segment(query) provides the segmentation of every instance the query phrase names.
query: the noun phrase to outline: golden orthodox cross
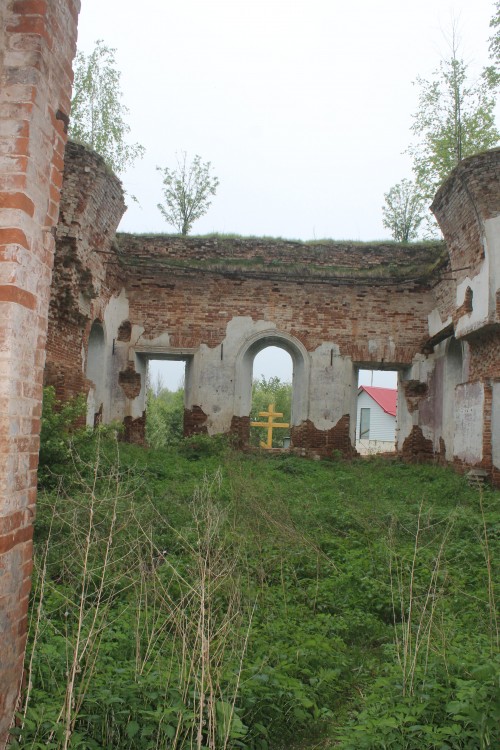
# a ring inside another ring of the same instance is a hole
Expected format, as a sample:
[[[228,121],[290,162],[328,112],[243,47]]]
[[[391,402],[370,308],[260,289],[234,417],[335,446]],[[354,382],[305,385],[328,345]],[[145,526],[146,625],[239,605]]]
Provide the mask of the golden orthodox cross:
[[[274,409],[274,404],[269,404],[268,411],[259,412],[259,417],[268,417],[267,422],[251,422],[251,426],[256,427],[267,427],[267,442],[260,441],[260,447],[267,449],[272,449],[272,441],[273,429],[280,428],[289,428],[289,423],[274,423],[275,418],[283,417],[283,413],[275,412]]]

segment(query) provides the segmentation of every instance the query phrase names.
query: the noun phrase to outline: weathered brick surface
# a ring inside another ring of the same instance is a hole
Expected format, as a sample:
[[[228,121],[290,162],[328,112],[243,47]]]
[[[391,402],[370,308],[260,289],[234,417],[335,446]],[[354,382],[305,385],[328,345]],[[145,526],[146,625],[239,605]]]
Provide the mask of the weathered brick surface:
[[[144,336],[152,339],[168,330],[171,346],[189,348],[204,343],[213,348],[224,340],[228,323],[237,316],[274,322],[280,330],[297,338],[310,351],[328,340],[340,345],[340,353],[360,363],[379,362],[409,364],[428,338],[427,316],[434,306],[427,269],[431,258],[434,264],[442,252],[442,246],[415,250],[396,246],[330,244],[313,246],[301,243],[275,242],[249,239],[225,240],[198,238],[157,237],[147,238],[119,235],[119,275],[126,289],[130,305],[130,321],[145,327]],[[378,342],[374,348],[370,340]]]
[[[206,422],[207,422],[207,416],[199,406],[195,406],[191,409],[184,409],[184,433],[186,436],[190,436],[198,434],[208,434]]]
[[[136,418],[129,417],[125,417],[123,421],[124,431],[123,439],[127,442],[143,445],[145,444],[145,436],[146,416],[145,413],[140,417]]]
[[[453,325],[474,306],[471,289],[462,306],[457,308],[457,281],[474,274],[483,261],[481,225],[473,200],[482,201],[479,212],[482,217],[494,216],[499,207],[489,195],[500,157],[495,151],[478,164],[466,160],[437,195],[435,209],[451,248],[450,256],[442,243],[404,247],[392,243],[298,242],[252,238],[196,237],[119,235],[116,244],[112,244],[112,221],[80,220],[79,213],[89,200],[79,200],[81,170],[96,171],[97,192],[103,175],[81,147],[70,147],[65,170],[70,209],[61,213],[65,228],[59,233],[55,271],[60,279],[52,308],[47,377],[58,385],[67,382],[66,397],[87,387],[82,370],[81,355],[92,318],[101,318],[112,295],[124,294],[127,300],[126,313],[113,334],[120,346],[133,341],[133,331],[142,330],[142,343],[162,339],[173,349],[196,351],[202,344],[212,349],[224,343],[230,323],[237,319],[263,322],[296,339],[311,354],[328,341],[358,366],[411,367],[419,353],[432,358],[435,344],[453,334]],[[407,408],[420,425],[405,442],[404,453],[422,460],[424,456],[443,460],[445,448],[440,436],[445,372],[438,359],[428,382],[404,381]],[[294,428],[291,440],[297,448],[326,455],[333,450],[350,451],[349,428],[344,416],[333,429],[320,430],[307,422]],[[470,381],[492,377],[499,360],[497,332],[492,331],[477,356],[472,351]],[[115,377],[130,400],[139,393],[141,382],[126,360]],[[210,418],[195,406],[185,412],[186,435],[207,430]],[[248,418],[235,416],[230,429],[241,445],[248,443]],[[125,435],[142,439],[141,422],[129,417]],[[423,438],[422,426],[427,433],[436,430],[434,453],[430,448],[431,442]],[[97,202],[119,208],[119,197],[109,200],[104,193]],[[69,231],[78,216],[79,236]],[[91,183],[85,183],[84,196],[93,194]],[[104,216],[114,213],[105,205]]]
[[[498,188],[500,177],[500,149],[494,149],[486,153],[463,160],[437,193],[431,208],[437,219],[447,243],[452,268],[457,282],[475,275],[484,257],[484,251],[482,233],[482,221],[500,215],[500,192]]]
[[[69,399],[81,393],[87,393],[90,385],[85,377],[82,353],[86,349],[92,321],[102,318],[102,310],[110,294],[107,272],[110,258],[114,261],[113,243],[116,229],[125,209],[121,182],[109,170],[100,156],[92,150],[70,141],[67,145],[59,223],[57,227],[52,292],[50,302],[45,383],[55,387],[58,398]]]
[[[233,416],[231,422],[230,434],[233,436],[236,448],[244,448],[249,445],[250,435],[250,425],[251,419],[249,416],[241,417]]]
[[[432,441],[424,437],[422,430],[419,426],[415,425],[410,434],[404,441],[401,453],[404,460],[411,463],[425,463],[436,458]]]
[[[31,554],[31,525],[34,512],[42,375],[44,365],[49,292],[54,245],[53,231],[58,217],[59,195],[71,90],[71,62],[75,52],[76,28],[79,0],[24,1],[2,0],[0,21],[0,316],[2,323],[0,346],[0,629],[2,636],[0,667],[0,747],[5,737],[17,699],[24,651]]]
[[[351,458],[358,453],[353,448],[350,437],[350,419],[349,415],[344,415],[334,427],[329,430],[319,430],[309,419],[299,426],[291,428],[291,444],[292,448],[302,449],[306,455],[318,455],[322,457],[331,457],[334,452],[338,451],[346,458]]]

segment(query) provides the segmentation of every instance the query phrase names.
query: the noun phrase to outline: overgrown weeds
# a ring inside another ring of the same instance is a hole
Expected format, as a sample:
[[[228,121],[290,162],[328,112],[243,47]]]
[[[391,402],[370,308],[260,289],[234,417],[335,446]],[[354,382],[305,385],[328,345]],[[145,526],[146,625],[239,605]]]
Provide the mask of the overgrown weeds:
[[[36,528],[35,567],[23,703],[12,738],[13,748],[174,748],[266,750],[319,737],[344,750],[386,748],[406,750],[494,748],[500,743],[500,664],[495,583],[499,573],[500,532],[499,494],[486,490],[480,495],[452,473],[436,467],[415,467],[377,462],[308,462],[292,456],[281,458],[233,453],[224,441],[194,440],[182,450],[148,451],[100,435],[91,438],[52,474],[48,489],[40,493]]]

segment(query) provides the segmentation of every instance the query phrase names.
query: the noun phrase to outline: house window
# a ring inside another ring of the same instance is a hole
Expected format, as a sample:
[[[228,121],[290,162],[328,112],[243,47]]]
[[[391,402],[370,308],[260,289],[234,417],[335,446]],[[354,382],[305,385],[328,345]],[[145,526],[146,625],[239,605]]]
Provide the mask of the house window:
[[[360,408],[360,440],[369,440],[370,424],[370,408]]]

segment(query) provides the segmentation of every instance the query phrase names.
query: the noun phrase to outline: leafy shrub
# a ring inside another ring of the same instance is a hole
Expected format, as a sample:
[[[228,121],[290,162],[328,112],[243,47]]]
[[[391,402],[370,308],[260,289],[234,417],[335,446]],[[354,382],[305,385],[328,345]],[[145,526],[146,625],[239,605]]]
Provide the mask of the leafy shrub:
[[[181,388],[174,392],[162,387],[157,393],[152,389],[148,390],[146,409],[146,438],[148,443],[153,449],[158,449],[176,445],[182,440],[183,434],[184,404],[184,390]]]
[[[41,424],[38,480],[41,487],[53,486],[57,476],[67,471],[71,463],[72,446],[82,444],[86,432],[81,426],[85,416],[85,398],[81,396],[64,403],[57,400],[54,387],[44,387]]]
[[[499,673],[498,622],[495,598],[500,556],[498,493],[472,491],[460,477],[436,467],[401,467],[397,464],[310,462],[293,457],[230,452],[225,439],[200,436],[181,442],[182,449],[147,450],[105,439],[99,432],[85,435],[56,489],[41,492],[35,530],[35,560],[25,694],[12,747],[85,748],[255,750],[322,741],[322,732],[339,748],[415,750],[489,750],[498,745]]]

